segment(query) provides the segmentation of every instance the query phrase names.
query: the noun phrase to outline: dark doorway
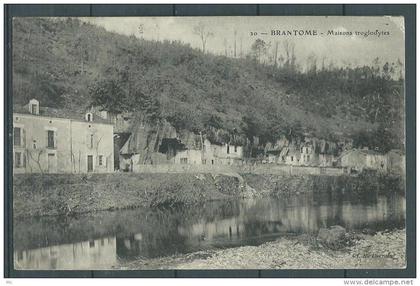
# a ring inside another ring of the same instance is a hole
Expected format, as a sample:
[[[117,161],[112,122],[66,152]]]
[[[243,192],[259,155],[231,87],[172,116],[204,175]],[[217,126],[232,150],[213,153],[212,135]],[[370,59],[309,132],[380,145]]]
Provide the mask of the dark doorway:
[[[89,172],[93,172],[93,157],[92,155],[88,155],[87,158],[87,169],[88,167],[87,171]]]

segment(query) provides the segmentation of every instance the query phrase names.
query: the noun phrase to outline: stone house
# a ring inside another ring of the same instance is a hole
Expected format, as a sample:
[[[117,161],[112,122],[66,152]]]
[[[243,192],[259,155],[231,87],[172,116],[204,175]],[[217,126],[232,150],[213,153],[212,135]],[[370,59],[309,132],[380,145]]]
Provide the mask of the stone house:
[[[375,151],[371,150],[363,150],[362,152],[366,154],[367,166],[368,169],[374,169],[383,172],[387,172],[388,168],[386,155],[383,155]]]
[[[243,154],[243,150],[242,146],[235,145],[229,144],[211,144],[208,139],[204,139],[201,149],[189,149],[177,152],[174,158],[174,164],[193,164],[216,165],[233,165],[242,162]]]
[[[279,156],[277,155],[275,154],[277,153],[272,152],[268,152],[267,155],[267,162],[270,164],[277,163],[278,161]]]
[[[405,156],[403,152],[404,151],[394,149],[392,150],[391,150],[386,154],[388,166],[388,172],[395,174],[404,174],[405,172]]]
[[[288,165],[296,165],[294,166],[300,165],[301,155],[301,151],[298,149],[291,147],[293,148],[288,148],[286,154],[285,159],[285,163]]]
[[[201,150],[192,150],[189,149],[178,152],[173,159],[173,163],[176,164],[205,164],[203,153]]]
[[[325,153],[323,154],[319,154],[318,156],[319,166],[324,167],[329,167],[334,166],[335,163],[335,159],[334,155]]]
[[[119,151],[120,169],[126,171],[134,171],[136,165],[146,165],[151,164],[155,165],[164,164],[192,164],[215,165],[231,165],[241,163],[243,155],[243,147],[235,144],[213,144],[203,136],[186,131],[182,132],[177,132],[167,121],[157,128],[160,132],[156,132],[151,126],[135,124],[130,131],[130,135]]]
[[[114,127],[114,132],[117,133],[123,133],[128,132],[134,120],[133,117],[134,117],[132,113],[131,112],[115,113],[109,112],[105,110],[102,110],[100,107],[96,106],[95,107],[91,107],[91,112],[95,115],[101,117],[104,121],[109,123],[113,125]],[[140,122],[136,121],[136,125]]]
[[[277,163],[281,164],[282,162],[283,157],[281,156],[282,150],[284,150],[288,143],[287,139],[283,138],[282,138],[273,143],[267,143],[264,149],[265,157],[265,162],[270,164]]]
[[[114,168],[113,157],[113,126],[90,112],[77,112],[61,109],[42,107],[36,99],[31,99],[28,105],[22,106],[14,105],[13,110],[13,173],[86,173],[90,172],[99,173],[113,172]]]
[[[351,168],[358,171],[361,171],[365,169],[377,170],[381,172],[387,172],[387,157],[377,152],[372,150],[360,149],[354,149],[343,152],[338,159],[342,167],[346,167]]]
[[[300,149],[300,165],[308,166],[312,166],[320,164],[319,163],[318,159],[319,159],[318,155],[315,150],[315,147],[311,144],[309,142],[304,144],[303,145]]]

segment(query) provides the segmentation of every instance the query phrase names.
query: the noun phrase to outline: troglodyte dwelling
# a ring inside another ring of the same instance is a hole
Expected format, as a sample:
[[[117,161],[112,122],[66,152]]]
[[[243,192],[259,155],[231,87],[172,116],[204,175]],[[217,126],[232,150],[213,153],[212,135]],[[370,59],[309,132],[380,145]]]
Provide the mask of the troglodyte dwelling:
[[[113,172],[114,168],[113,141],[113,125],[91,112],[81,113],[61,109],[42,107],[36,99],[32,99],[26,106],[13,106],[13,173],[87,173],[91,172],[100,173]]]

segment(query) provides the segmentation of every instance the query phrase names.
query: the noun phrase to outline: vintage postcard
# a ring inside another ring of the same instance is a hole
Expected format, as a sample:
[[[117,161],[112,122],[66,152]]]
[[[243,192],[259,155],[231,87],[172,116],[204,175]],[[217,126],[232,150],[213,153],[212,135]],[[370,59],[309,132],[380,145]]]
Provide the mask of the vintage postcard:
[[[406,268],[406,201],[405,72],[404,17],[296,16],[234,17],[14,17],[12,26],[13,162],[9,165],[13,170],[13,266],[15,270],[259,269],[401,269]]]

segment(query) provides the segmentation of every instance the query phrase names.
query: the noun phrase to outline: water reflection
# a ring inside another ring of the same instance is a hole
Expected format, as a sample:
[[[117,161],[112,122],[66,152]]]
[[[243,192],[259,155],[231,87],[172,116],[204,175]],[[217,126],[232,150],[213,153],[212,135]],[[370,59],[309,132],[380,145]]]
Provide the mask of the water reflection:
[[[21,269],[106,269],[117,263],[117,259],[132,260],[138,257],[149,258],[189,252],[205,249],[254,244],[258,244],[291,233],[316,233],[319,228],[339,224],[349,229],[361,229],[368,228],[376,230],[405,226],[405,197],[395,193],[384,196],[372,193],[359,196],[330,192],[270,198],[209,202],[199,207],[176,207],[169,209],[141,209],[98,213],[70,218],[64,217],[55,217],[19,220],[15,221],[14,229],[15,267]]]
[[[106,269],[109,265],[113,265],[117,262],[116,247],[116,241],[115,237],[108,237],[99,239],[68,244],[58,245],[34,249],[15,251],[14,256],[15,265],[17,269],[45,269],[54,270],[58,269],[62,270],[85,269]]]

